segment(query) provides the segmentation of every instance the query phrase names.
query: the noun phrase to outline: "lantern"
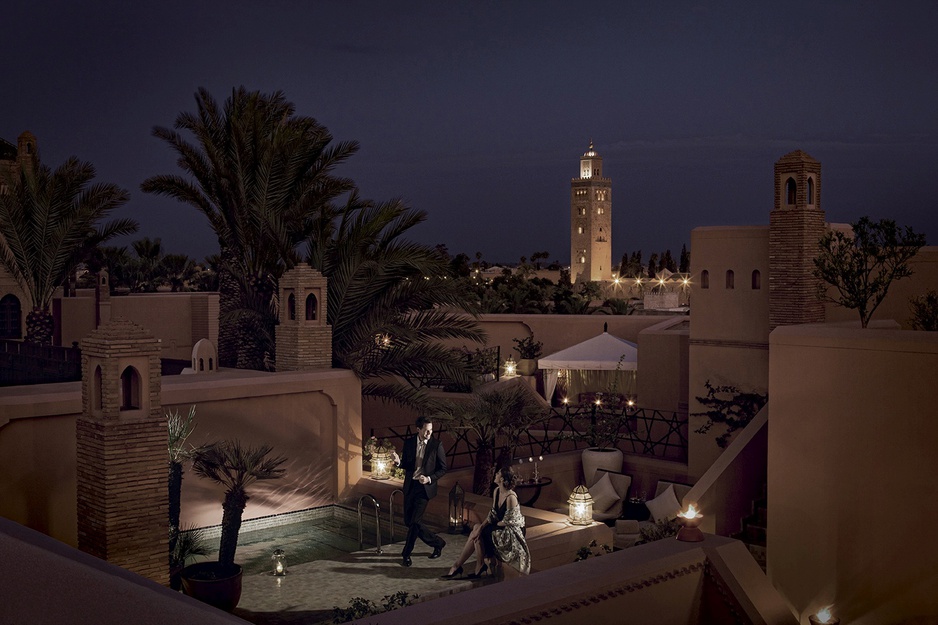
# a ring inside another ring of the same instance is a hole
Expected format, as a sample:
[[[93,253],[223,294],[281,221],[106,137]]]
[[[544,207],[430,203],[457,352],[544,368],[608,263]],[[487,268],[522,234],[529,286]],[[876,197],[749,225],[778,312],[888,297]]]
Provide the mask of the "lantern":
[[[512,356],[509,356],[504,365],[504,373],[505,377],[514,377],[517,372],[517,363],[514,361]]]
[[[372,479],[377,480],[386,480],[390,478],[390,471],[392,463],[392,458],[389,452],[385,451],[375,451],[372,456],[371,460],[372,474]]]
[[[463,532],[465,505],[465,491],[461,488],[457,482],[453,489],[449,492],[449,533],[456,534]]]
[[[579,485],[574,490],[568,499],[569,509],[569,522],[574,525],[590,525],[592,522],[592,517],[593,499],[585,485]]]
[[[279,577],[286,575],[287,569],[286,571],[285,552],[281,549],[276,549],[271,557],[273,564],[272,574]]]
[[[699,527],[703,516],[696,510],[694,505],[690,504],[687,511],[679,513],[677,518],[681,522],[682,526],[679,530],[676,537],[678,540],[686,542],[700,542],[704,540],[704,536]]]

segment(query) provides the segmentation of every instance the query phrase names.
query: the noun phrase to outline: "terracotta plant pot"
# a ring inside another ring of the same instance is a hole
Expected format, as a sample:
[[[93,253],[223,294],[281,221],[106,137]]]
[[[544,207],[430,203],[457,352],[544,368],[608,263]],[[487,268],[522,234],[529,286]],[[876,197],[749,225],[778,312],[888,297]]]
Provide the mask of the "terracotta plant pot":
[[[518,361],[516,368],[517,375],[529,376],[534,375],[537,368],[537,359],[522,359]]]
[[[617,472],[622,472],[624,455],[621,450],[613,448],[603,448],[591,447],[583,450],[581,457],[585,481],[587,486],[592,486],[596,480],[596,471],[601,468]]]
[[[180,574],[184,593],[198,600],[223,610],[230,612],[237,606],[241,596],[243,570],[240,565],[226,565],[213,561],[192,564],[184,568]]]

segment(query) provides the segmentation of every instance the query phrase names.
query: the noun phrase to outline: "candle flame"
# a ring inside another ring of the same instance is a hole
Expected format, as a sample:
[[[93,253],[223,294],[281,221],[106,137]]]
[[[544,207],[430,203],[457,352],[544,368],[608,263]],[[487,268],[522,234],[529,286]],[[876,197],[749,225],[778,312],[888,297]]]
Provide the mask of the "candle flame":
[[[696,518],[699,514],[694,505],[690,504],[688,507],[687,511],[680,513],[679,516],[687,519],[691,519]]]
[[[830,621],[831,615],[830,609],[826,607],[819,610],[816,615],[817,619],[822,623],[827,623]]]

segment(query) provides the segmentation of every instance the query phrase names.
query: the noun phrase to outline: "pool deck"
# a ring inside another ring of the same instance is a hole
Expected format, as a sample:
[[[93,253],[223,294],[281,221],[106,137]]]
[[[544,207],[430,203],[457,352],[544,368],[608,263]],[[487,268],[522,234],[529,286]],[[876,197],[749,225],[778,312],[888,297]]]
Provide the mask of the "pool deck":
[[[258,625],[290,625],[331,622],[333,607],[347,608],[352,597],[363,597],[381,605],[383,597],[402,591],[418,596],[417,601],[424,601],[445,595],[463,591],[492,582],[494,578],[478,580],[444,580],[440,578],[459,555],[467,537],[463,535],[440,534],[448,542],[441,559],[429,560],[431,549],[419,541],[412,555],[413,566],[402,567],[401,542],[384,546],[380,555],[373,548],[349,553],[337,553],[328,558],[288,566],[288,574],[279,578],[268,572],[244,572],[242,599],[233,614]],[[252,554],[265,554],[268,559],[272,550],[270,544],[259,543],[239,548],[239,558],[251,559]],[[282,546],[289,554],[290,546]],[[473,567],[474,557],[468,564]]]

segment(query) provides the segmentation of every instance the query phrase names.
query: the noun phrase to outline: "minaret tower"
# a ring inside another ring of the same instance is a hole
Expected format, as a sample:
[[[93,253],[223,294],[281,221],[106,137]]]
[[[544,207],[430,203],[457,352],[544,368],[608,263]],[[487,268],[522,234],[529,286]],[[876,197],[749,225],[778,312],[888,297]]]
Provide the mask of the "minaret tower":
[[[602,158],[594,149],[592,140],[589,147],[580,159],[580,176],[571,180],[571,282],[612,280],[611,233],[611,180],[602,176]]]
[[[776,162],[774,168],[774,181],[775,193],[774,208],[770,214],[769,253],[769,304],[770,330],[781,325],[787,325],[824,322],[824,305],[817,297],[818,279],[813,276],[814,260],[818,253],[818,242],[826,231],[825,214],[821,207],[821,163],[801,150],[796,150],[785,155]]]

